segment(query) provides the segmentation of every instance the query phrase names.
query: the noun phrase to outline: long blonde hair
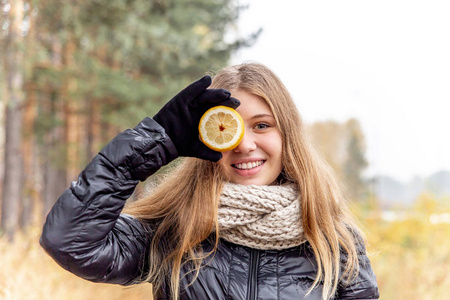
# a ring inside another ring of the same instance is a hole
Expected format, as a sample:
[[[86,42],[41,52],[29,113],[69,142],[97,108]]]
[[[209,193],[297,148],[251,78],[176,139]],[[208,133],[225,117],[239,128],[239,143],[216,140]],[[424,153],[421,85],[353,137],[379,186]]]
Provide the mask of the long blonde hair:
[[[261,97],[271,108],[282,136],[283,146],[283,175],[290,181],[297,183],[301,197],[301,209],[303,228],[317,261],[317,274],[309,292],[322,282],[323,286],[322,299],[328,299],[334,295],[338,287],[340,276],[347,282],[357,275],[359,268],[357,254],[357,236],[362,236],[347,208],[344,198],[332,172],[310,144],[302,119],[287,89],[276,75],[264,65],[252,63],[224,68],[213,77],[212,88],[223,88],[232,91],[241,90]],[[211,253],[202,253],[197,246],[214,232],[215,242],[213,253],[220,237],[217,220],[217,211],[220,193],[225,179],[219,164],[194,158],[185,158],[182,164],[150,195],[127,206],[126,212],[142,220],[157,220],[158,225],[150,246],[149,259],[150,271],[146,280],[154,284],[156,291],[170,275],[170,290],[172,298],[178,299],[180,269],[185,262],[193,262],[193,271],[197,276],[202,260]],[[343,271],[340,275],[341,267],[341,250],[348,256]]]

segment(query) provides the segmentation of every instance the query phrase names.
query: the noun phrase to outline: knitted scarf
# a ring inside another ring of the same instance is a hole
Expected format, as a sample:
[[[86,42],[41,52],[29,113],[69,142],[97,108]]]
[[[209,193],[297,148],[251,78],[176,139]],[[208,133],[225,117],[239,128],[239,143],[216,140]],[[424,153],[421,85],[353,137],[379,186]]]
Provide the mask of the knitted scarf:
[[[228,241],[253,248],[267,250],[275,250],[284,249],[300,245],[305,239],[301,220],[299,194],[294,184],[290,184],[269,186],[263,186],[251,185],[247,186],[230,183],[226,183],[222,191],[218,213],[219,231],[222,238]]]

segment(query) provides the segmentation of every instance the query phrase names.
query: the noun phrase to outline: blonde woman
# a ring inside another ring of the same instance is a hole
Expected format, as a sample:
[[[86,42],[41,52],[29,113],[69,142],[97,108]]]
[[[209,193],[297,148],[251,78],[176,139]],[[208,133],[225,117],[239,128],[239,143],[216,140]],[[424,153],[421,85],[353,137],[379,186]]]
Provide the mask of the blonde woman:
[[[48,216],[41,239],[41,245],[62,267],[87,280],[125,285],[146,282],[153,283],[155,299],[379,299],[376,279],[367,256],[362,236],[346,209],[346,204],[332,174],[310,145],[300,116],[288,92],[276,75],[263,65],[250,63],[226,68],[217,73],[211,83],[211,77],[206,76],[186,88],[165,105],[153,119],[147,118],[134,128],[121,133],[100,152],[59,199]],[[200,117],[207,109],[218,104],[235,108],[244,118],[245,132],[242,142],[233,150],[221,153],[209,149],[199,141],[197,127]],[[185,156],[184,161],[147,196],[122,208],[138,184],[178,156]]]

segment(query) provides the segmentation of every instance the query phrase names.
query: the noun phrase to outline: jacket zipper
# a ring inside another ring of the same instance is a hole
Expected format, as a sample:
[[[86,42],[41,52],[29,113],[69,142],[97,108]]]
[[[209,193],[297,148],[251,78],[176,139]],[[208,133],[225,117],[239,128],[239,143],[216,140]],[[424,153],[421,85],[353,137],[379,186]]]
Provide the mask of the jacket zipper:
[[[256,299],[257,299],[257,285],[258,269],[260,256],[259,251],[254,249],[250,249],[250,262],[249,271],[248,286],[247,299],[251,300]]]

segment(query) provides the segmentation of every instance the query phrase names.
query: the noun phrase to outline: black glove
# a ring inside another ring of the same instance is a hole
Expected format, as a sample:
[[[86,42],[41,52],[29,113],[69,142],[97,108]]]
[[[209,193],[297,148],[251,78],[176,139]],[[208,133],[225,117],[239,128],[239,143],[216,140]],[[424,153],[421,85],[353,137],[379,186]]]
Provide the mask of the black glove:
[[[195,157],[216,162],[222,158],[222,154],[211,149],[206,146],[200,141],[199,136],[198,125],[201,117],[207,110],[215,106],[221,105],[230,107],[234,109],[238,107],[241,103],[237,99],[230,97],[230,92],[223,89],[207,89],[210,85],[212,80],[210,76],[205,76],[188,86],[167,103],[153,118],[157,122],[163,127],[177,149],[179,156],[186,156]]]

